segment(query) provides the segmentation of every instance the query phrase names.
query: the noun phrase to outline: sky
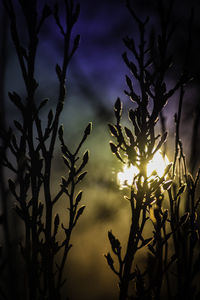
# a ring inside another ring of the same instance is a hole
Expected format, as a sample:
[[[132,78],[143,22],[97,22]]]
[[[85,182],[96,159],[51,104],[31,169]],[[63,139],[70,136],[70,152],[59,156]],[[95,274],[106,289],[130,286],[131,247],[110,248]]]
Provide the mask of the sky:
[[[73,122],[69,122],[70,130],[76,130],[83,125],[82,121],[91,120],[95,123],[98,120],[102,125],[111,120],[113,116],[112,110],[113,105],[118,96],[121,98],[127,109],[131,106],[129,100],[124,94],[124,89],[126,89],[125,75],[130,73],[122,59],[122,54],[126,49],[122,39],[128,35],[133,37],[138,41],[138,34],[137,27],[125,5],[125,0],[107,1],[93,1],[85,0],[80,2],[81,9],[79,19],[77,23],[74,27],[74,35],[80,34],[81,38],[79,47],[72,61],[69,69],[68,90],[68,98],[66,101],[66,113],[64,116],[65,121],[69,111],[69,120],[72,115]],[[194,9],[194,21],[192,34],[191,53],[189,64],[191,75],[194,79],[193,83],[187,89],[188,93],[185,99],[187,106],[183,116],[184,124],[190,123],[195,112],[199,109],[198,98],[198,87],[200,79],[199,74],[199,63],[198,54],[200,49],[200,45],[198,36],[200,31],[198,16],[198,12],[200,8],[198,1],[182,1],[176,0],[172,17],[172,21],[177,25],[177,32],[172,39],[171,47],[171,51],[174,56],[176,64],[174,69],[168,77],[168,85],[172,86],[175,80],[179,75],[182,70],[182,65],[184,58],[185,42],[187,39],[187,32],[188,20],[190,16],[190,10],[193,5]],[[55,65],[59,61],[62,56],[62,38],[51,16],[43,28],[41,35],[41,42],[38,54],[38,74],[41,85],[41,92],[48,90],[49,94],[53,96],[57,88],[57,84],[54,71]],[[148,29],[154,28],[158,28],[158,19],[156,15],[154,1],[146,1],[134,1],[135,8],[142,18],[145,19],[147,15],[151,16]],[[168,122],[169,130],[173,132],[173,118],[174,114],[177,109],[177,94],[176,97],[171,99],[165,110]],[[185,131],[189,131],[184,128],[183,134],[186,135]],[[78,114],[82,115],[81,121]],[[163,1],[167,4],[169,1]],[[75,104],[76,110],[73,109]],[[78,113],[74,112],[79,109]]]
[[[126,87],[125,76],[128,72],[122,58],[125,47],[122,40],[125,36],[130,35],[138,40],[137,28],[130,15],[123,0],[100,1],[80,0],[81,10],[79,19],[74,28],[74,35],[80,34],[81,38],[79,47],[70,65],[67,82],[67,98],[61,121],[64,125],[66,140],[72,148],[77,143],[88,122],[93,121],[93,132],[86,145],[90,152],[90,160],[87,180],[83,187],[85,191],[84,204],[86,204],[86,212],[80,221],[81,223],[74,234],[73,241],[74,246],[70,254],[68,269],[70,274],[68,281],[68,287],[72,300],[83,299],[88,300],[113,299],[117,296],[117,280],[107,266],[103,256],[108,250],[107,231],[112,229],[125,241],[129,219],[128,205],[123,198],[123,191],[119,190],[116,181],[117,172],[122,168],[111,153],[109,146],[110,135],[106,124],[113,121],[113,105],[117,97],[122,97],[125,109],[124,119],[127,123],[127,112],[131,104],[123,92]],[[199,71],[200,63],[199,56],[200,44],[199,40],[200,28],[198,19],[200,7],[198,1],[183,1],[177,0],[173,14],[173,20],[179,20],[178,25],[180,29],[174,39],[172,49],[178,62],[176,71],[168,77],[168,84],[173,86],[173,82],[181,68],[181,63],[184,50],[183,42],[187,37],[187,22],[190,10],[189,6],[193,5],[195,14],[190,66],[191,72],[195,79],[187,90],[184,105],[181,132],[186,152],[190,154],[190,147],[191,131],[195,114],[200,109],[199,92],[200,75]],[[54,101],[58,87],[55,71],[55,64],[61,61],[63,47],[61,36],[51,16],[42,29],[38,52],[36,72],[39,84],[38,98],[50,97],[50,105],[54,105]],[[5,94],[9,91],[15,91],[24,94],[19,67],[10,38],[8,36],[7,45],[7,56]],[[174,144],[174,131],[173,118],[178,106],[177,101],[179,95],[176,94],[164,111],[169,132],[168,155],[172,155]],[[158,22],[152,1],[138,0],[133,2],[142,18],[149,14],[152,18],[150,23],[157,28]],[[58,165],[56,160],[54,171],[54,179],[55,185],[60,183],[60,177],[65,171],[61,161]],[[12,106],[7,103],[7,121],[11,122],[16,112]],[[21,18],[19,7],[17,7],[19,19],[19,29],[22,37],[25,41],[23,22]],[[58,147],[55,157],[59,161],[61,153]],[[65,205],[64,201],[56,208],[61,211]],[[46,120],[45,111],[42,118]],[[46,3],[42,0],[39,4]],[[74,283],[79,286],[78,290]],[[52,4],[52,0],[47,2]]]

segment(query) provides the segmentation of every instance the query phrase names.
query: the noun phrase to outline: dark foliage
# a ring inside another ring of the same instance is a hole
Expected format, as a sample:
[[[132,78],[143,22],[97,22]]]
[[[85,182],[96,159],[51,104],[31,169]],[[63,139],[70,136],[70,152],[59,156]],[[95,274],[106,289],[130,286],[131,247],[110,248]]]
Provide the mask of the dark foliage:
[[[79,206],[82,199],[82,191],[79,191],[79,182],[84,179],[87,172],[84,170],[89,158],[88,150],[84,154],[80,162],[80,150],[91,131],[91,123],[86,128],[82,138],[74,153],[70,151],[65,143],[63,134],[64,128],[58,124],[63,108],[66,95],[66,79],[69,63],[78,46],[79,40],[79,34],[72,40],[71,36],[73,27],[79,16],[79,5],[74,6],[73,1],[63,0],[65,12],[65,25],[60,24],[60,7],[56,3],[52,11],[48,5],[44,6],[40,18],[37,12],[37,1],[18,1],[25,21],[28,38],[27,44],[25,47],[20,39],[15,8],[16,2],[8,1],[2,1],[10,22],[10,31],[18,59],[26,91],[26,97],[24,98],[15,92],[9,92],[9,98],[18,111],[18,120],[14,120],[14,127],[1,128],[1,170],[6,167],[14,175],[8,181],[8,190],[4,185],[1,194],[4,211],[1,220],[5,236],[5,243],[1,252],[3,260],[1,268],[1,275],[5,277],[0,284],[1,299],[61,299],[61,291],[66,279],[62,275],[69,251],[72,246],[70,241],[72,232],[84,210],[85,206]],[[46,109],[48,99],[40,100],[36,93],[39,87],[35,74],[36,61],[40,30],[44,22],[50,15],[54,16],[55,21],[60,30],[64,44],[62,66],[56,65],[56,71],[59,87],[56,107],[49,110],[46,115],[47,121],[44,129],[42,125],[41,111]],[[16,204],[15,210],[23,225],[23,238],[19,245],[19,251],[11,251],[12,243],[8,223],[8,212],[5,207],[9,197],[13,197]],[[57,193],[53,197],[53,172],[52,168],[57,136],[59,136],[64,163],[66,167],[66,177],[62,177],[62,181]],[[66,217],[68,224],[60,219],[60,215],[55,210],[55,205],[63,195],[66,199]],[[19,263],[13,259],[13,253],[19,253],[23,259]],[[58,239],[58,231],[62,228],[64,235],[63,240]],[[20,281],[13,276],[20,274]],[[4,271],[6,262],[10,264]]]
[[[199,171],[195,180],[188,172],[179,133],[181,113],[185,88],[190,79],[188,72],[188,65],[192,16],[189,21],[188,43],[185,48],[185,60],[182,71],[173,88],[167,89],[167,77],[168,71],[174,64],[172,55],[169,53],[171,41],[176,28],[171,22],[171,15],[174,2],[173,0],[164,6],[163,1],[156,1],[157,9],[160,19],[160,28],[148,33],[149,17],[144,21],[140,20],[131,5],[131,1],[127,1],[127,6],[138,28],[140,38],[138,47],[134,39],[127,37],[123,40],[130,53],[123,53],[124,61],[130,71],[131,77],[126,75],[126,82],[129,90],[125,92],[133,103],[128,115],[132,128],[123,127],[121,123],[122,113],[122,103],[118,97],[114,109],[116,124],[109,124],[109,129],[116,142],[110,142],[111,152],[124,164],[132,165],[138,168],[138,174],[134,177],[131,186],[127,185],[129,196],[125,198],[130,202],[131,220],[129,235],[124,256],[122,256],[122,246],[119,240],[109,231],[108,235],[113,253],[116,257],[118,265],[109,253],[105,256],[111,269],[119,278],[119,299],[198,299],[200,290],[195,282],[200,270],[199,259],[199,228],[197,214],[199,202],[197,190],[199,178]],[[165,125],[162,111],[167,102],[178,90],[180,94],[178,112],[175,116],[176,136],[173,167],[169,164],[161,177],[155,172],[147,177],[147,165],[157,151],[161,149],[166,141],[168,133],[164,131],[160,137],[155,135],[156,125],[160,117],[162,123],[162,127],[165,131]],[[148,249],[146,268],[138,266],[136,255],[140,249],[145,247]],[[149,220],[152,224],[152,234],[149,238],[144,237],[145,228],[149,226]],[[166,200],[167,198],[170,205],[166,210]],[[134,86],[139,86],[139,92],[135,90]],[[184,210],[179,206],[184,204]]]

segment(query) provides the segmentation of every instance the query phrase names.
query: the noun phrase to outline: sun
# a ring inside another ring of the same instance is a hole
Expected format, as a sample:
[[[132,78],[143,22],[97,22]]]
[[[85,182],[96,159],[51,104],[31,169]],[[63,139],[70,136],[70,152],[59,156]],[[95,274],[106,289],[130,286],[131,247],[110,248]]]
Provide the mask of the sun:
[[[163,154],[159,151],[157,152],[156,152],[152,160],[150,161],[149,162],[147,166],[147,177],[149,177],[154,171],[160,178],[164,173],[164,171],[166,167],[169,163],[169,161],[166,155],[163,158]],[[117,177],[117,181],[120,187],[121,188],[125,188],[123,187],[129,186],[133,183],[133,179],[139,172],[138,168],[137,167],[132,165],[128,166],[129,165],[124,165],[123,170],[122,172],[118,172]]]

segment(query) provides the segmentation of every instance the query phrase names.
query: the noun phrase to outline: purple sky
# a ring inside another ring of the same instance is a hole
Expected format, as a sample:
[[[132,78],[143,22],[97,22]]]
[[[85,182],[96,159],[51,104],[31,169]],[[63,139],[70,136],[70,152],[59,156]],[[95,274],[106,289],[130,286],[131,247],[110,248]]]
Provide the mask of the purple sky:
[[[113,104],[118,96],[128,103],[128,100],[123,91],[126,87],[124,76],[129,72],[122,59],[121,55],[126,49],[121,39],[127,35],[137,38],[137,27],[133,21],[132,18],[125,5],[125,0],[121,0],[109,1],[105,0],[97,1],[86,0],[80,1],[81,9],[80,16],[77,23],[74,28],[74,36],[78,33],[81,35],[80,45],[71,63],[69,71],[68,98],[66,105],[66,110],[70,104],[73,111],[74,104],[77,107],[81,106],[82,118],[91,118],[95,119],[96,116],[110,119],[112,115]],[[41,32],[40,45],[38,51],[36,71],[38,80],[40,84],[39,89],[39,96],[53,98],[56,96],[58,84],[55,72],[55,64],[61,62],[62,52],[62,38],[52,16],[51,15],[44,25]],[[195,78],[196,85],[193,85],[193,95],[198,88],[200,77],[198,71],[200,66],[198,55],[200,49],[199,36],[200,30],[198,17],[200,9],[200,5],[198,1],[192,0],[189,4],[187,0],[181,1],[176,0],[175,3],[175,9],[173,15],[174,20],[178,21],[179,33],[175,37],[173,46],[177,53],[176,57],[179,62],[184,51],[183,42],[186,38],[187,21],[190,13],[190,6],[194,6],[195,17],[194,22],[192,52],[190,64],[192,74]],[[23,94],[23,87],[21,83],[21,77],[11,41],[8,39],[8,50],[6,91],[17,91]],[[149,23],[156,25],[156,20],[154,6],[150,5],[153,1],[136,0],[134,3],[138,12],[142,16],[150,15],[152,22]],[[25,37],[24,30],[23,20],[20,14],[20,10],[17,4],[19,27],[22,37]],[[198,104],[187,107],[185,119],[190,117]],[[170,118],[170,123],[174,113],[168,105],[166,112]],[[40,7],[45,3],[52,5],[53,1],[41,0],[39,3]],[[187,102],[198,102],[197,96],[191,97],[195,100],[190,99],[186,99]],[[172,109],[177,106],[173,104]]]

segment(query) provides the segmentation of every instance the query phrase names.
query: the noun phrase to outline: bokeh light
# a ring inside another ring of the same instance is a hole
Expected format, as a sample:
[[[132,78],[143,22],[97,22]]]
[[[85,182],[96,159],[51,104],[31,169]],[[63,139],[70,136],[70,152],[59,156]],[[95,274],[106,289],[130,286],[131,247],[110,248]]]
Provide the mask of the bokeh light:
[[[147,177],[150,177],[152,173],[156,173],[160,178],[164,173],[164,171],[169,162],[167,155],[163,155],[162,152],[159,151],[155,153],[152,160],[150,160],[147,166]],[[135,176],[139,174],[139,169],[135,166],[126,164],[123,166],[123,170],[117,174],[117,181],[121,189],[128,186],[132,185],[133,181]]]

